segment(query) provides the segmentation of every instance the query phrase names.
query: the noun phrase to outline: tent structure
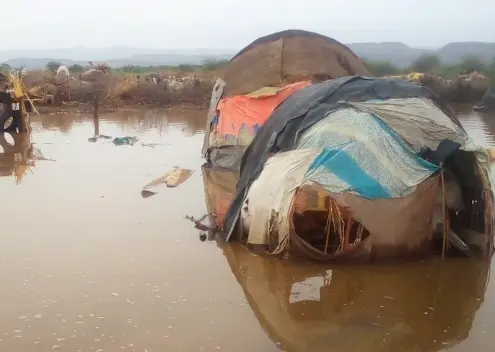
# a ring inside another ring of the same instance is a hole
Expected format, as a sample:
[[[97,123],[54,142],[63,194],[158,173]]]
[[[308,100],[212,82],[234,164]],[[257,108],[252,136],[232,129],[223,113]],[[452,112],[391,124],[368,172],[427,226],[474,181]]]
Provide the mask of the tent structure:
[[[235,198],[227,213],[224,228],[227,240],[234,236],[252,245],[264,246],[268,253],[301,255],[320,260],[344,259],[357,256],[367,258],[421,254],[431,250],[432,245],[438,237],[444,255],[450,245],[468,255],[476,253],[489,256],[493,253],[494,216],[488,157],[486,150],[476,145],[468,136],[452,111],[445,107],[429,89],[410,82],[382,78],[344,77],[302,88],[287,98],[261,127],[243,156]],[[327,193],[323,209],[297,210],[295,205],[300,197],[315,191]]]
[[[250,44],[233,57],[225,68],[222,76],[227,85],[225,89],[225,96],[244,95],[263,87],[278,87],[301,81],[321,81],[346,76],[361,75],[366,76],[371,74],[362,61],[345,45],[331,38],[316,33],[300,30],[286,30],[259,38]]]
[[[313,83],[339,77],[358,75],[369,75],[369,71],[361,60],[344,45],[335,40],[315,33],[298,30],[287,30],[259,38],[235,55],[223,70],[213,89],[207,121],[205,137],[202,151],[207,160],[223,168],[238,169],[242,155],[258,130],[278,105],[295,92]]]

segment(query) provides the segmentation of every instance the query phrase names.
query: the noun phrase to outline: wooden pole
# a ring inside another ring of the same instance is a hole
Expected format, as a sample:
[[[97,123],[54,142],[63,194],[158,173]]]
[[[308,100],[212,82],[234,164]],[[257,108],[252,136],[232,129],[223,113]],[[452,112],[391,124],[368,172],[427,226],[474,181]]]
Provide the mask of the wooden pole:
[[[94,131],[95,137],[99,136],[100,133],[99,128],[99,104],[100,98],[98,93],[96,93],[93,97],[93,107],[94,127]]]
[[[442,199],[443,221],[443,234],[442,255],[442,259],[445,259],[448,247],[448,233],[447,220],[448,222],[447,215],[446,201],[445,186],[444,175],[443,171],[440,175],[441,188],[442,192]]]
[[[93,112],[94,118],[98,118],[99,116],[99,102],[100,98],[98,93],[95,93],[93,97]]]
[[[16,113],[19,119],[19,124],[18,126],[19,132],[30,132],[31,128],[29,120],[29,115],[24,105],[24,100],[21,100],[19,101],[15,103],[14,102],[15,106]]]

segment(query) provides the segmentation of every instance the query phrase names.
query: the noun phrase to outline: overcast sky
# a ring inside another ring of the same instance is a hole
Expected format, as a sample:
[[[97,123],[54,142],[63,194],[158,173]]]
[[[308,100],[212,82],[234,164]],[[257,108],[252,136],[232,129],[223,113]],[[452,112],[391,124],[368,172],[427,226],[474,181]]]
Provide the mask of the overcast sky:
[[[284,29],[304,29],[321,33],[345,43],[364,42],[400,41],[413,46],[438,47],[453,41],[495,41],[495,0],[367,0],[251,0],[247,1],[225,0],[95,0],[76,1],[48,0],[3,0],[1,8],[4,33],[0,46],[0,50],[17,49],[47,49],[80,46],[94,47],[123,46],[163,49],[221,48],[238,49],[260,36]]]

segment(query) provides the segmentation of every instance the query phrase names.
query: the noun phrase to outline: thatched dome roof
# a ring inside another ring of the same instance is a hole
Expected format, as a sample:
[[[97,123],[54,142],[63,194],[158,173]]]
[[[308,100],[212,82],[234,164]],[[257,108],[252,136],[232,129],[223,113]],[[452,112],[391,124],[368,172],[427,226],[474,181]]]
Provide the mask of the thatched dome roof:
[[[286,30],[257,39],[246,47],[233,57],[223,71],[223,78],[227,84],[225,88],[226,95],[236,95],[245,94],[266,86],[280,86],[304,80],[322,81],[328,79],[352,75],[359,75],[366,76],[370,74],[363,62],[346,46],[335,40],[316,33],[300,30]]]

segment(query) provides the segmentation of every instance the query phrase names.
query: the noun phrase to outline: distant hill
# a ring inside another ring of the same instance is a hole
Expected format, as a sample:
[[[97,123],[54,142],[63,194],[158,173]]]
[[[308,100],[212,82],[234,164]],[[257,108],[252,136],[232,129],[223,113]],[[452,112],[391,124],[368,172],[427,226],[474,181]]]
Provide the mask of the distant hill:
[[[97,61],[104,60],[108,62],[111,67],[121,67],[129,65],[144,66],[172,65],[187,64],[197,64],[206,59],[229,59],[235,52],[235,50],[223,49],[208,49],[186,50],[158,50],[137,48],[111,47],[109,48],[94,49],[82,48],[70,48],[50,50],[20,50],[12,51],[0,50],[0,63],[5,63],[13,67],[19,67],[24,65],[29,69],[35,69],[44,68],[49,61],[58,61],[65,65],[79,64],[86,65],[89,60]]]
[[[7,64],[11,67],[20,67],[24,65],[29,69],[34,69],[45,68],[48,62],[55,61],[59,62],[63,65],[70,66],[76,63],[79,63],[87,66],[87,62],[79,62],[72,60],[52,58],[30,58],[20,57],[22,58],[17,58],[4,61],[3,63]]]
[[[444,62],[450,64],[454,64],[466,57],[466,56],[471,55],[475,56],[484,61],[490,61],[495,59],[495,43],[469,42],[459,42],[455,43],[450,43],[446,45],[440,49],[436,52],[442,60]]]
[[[408,66],[416,59],[425,54],[429,53],[429,50],[413,48],[403,43],[395,42],[386,42],[382,43],[358,43],[348,44],[348,47],[357,55],[362,58],[373,61],[391,61],[394,65],[403,67]]]
[[[428,54],[438,55],[444,64],[455,64],[467,57],[473,55],[484,61],[488,62],[495,59],[495,43],[471,42],[456,42],[448,44],[439,49],[421,49],[411,47],[403,43],[391,42],[386,42],[382,43],[354,43],[348,45],[355,54],[366,59],[376,61],[381,60],[390,62],[399,67],[405,67],[410,65],[416,59],[423,55]]]
[[[50,50],[18,50],[12,51],[0,50],[0,63],[5,63],[13,67],[19,67],[23,65],[30,69],[44,68],[49,61],[58,61],[65,65],[79,64],[86,65],[89,60],[97,61],[106,60],[111,67],[120,67],[129,65],[142,66],[174,65],[185,64],[197,64],[206,59],[228,59],[236,53],[236,49],[206,49],[184,50],[162,50],[128,47],[113,47],[94,49],[79,47]],[[389,61],[399,67],[409,66],[415,59],[426,54],[434,54],[439,56],[445,64],[456,64],[467,56],[474,55],[484,61],[489,61],[495,59],[495,43],[471,42],[456,42],[450,43],[438,49],[431,49],[415,48],[399,42],[385,42],[381,43],[353,43],[348,45],[357,55],[365,59],[376,61],[380,60]]]

